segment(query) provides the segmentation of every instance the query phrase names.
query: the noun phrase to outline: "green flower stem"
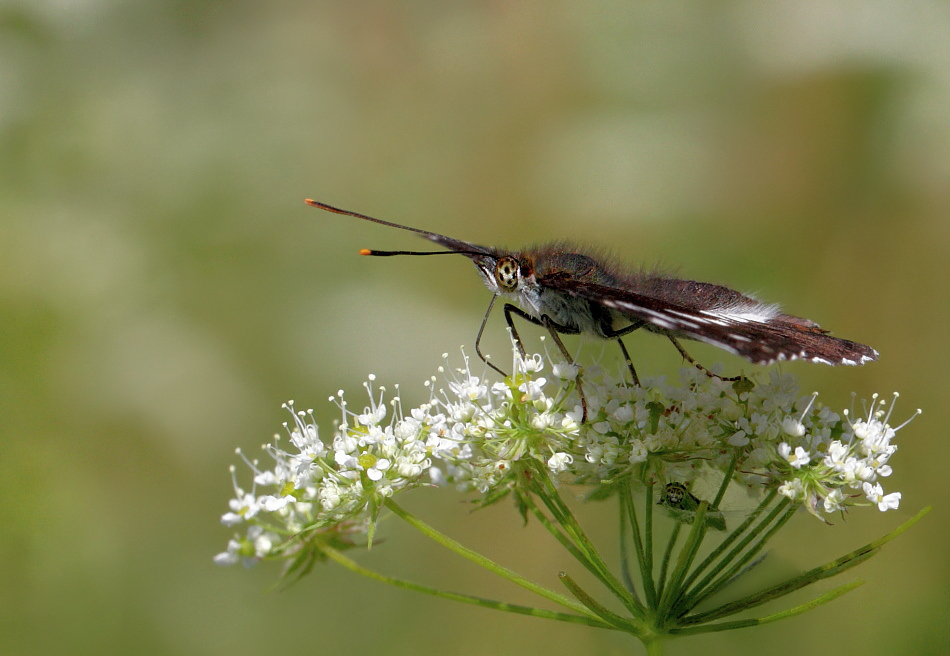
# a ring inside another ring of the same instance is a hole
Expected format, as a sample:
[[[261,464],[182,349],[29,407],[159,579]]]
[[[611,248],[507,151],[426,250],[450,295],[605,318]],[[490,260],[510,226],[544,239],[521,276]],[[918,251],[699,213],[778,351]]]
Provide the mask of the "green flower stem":
[[[669,634],[681,636],[723,631],[760,625],[792,617],[829,602],[864,584],[863,580],[858,580],[839,587],[815,599],[795,607],[761,618],[711,624],[670,629]]]
[[[711,571],[704,581],[693,588],[688,594],[684,594],[680,604],[680,614],[696,607],[699,603],[727,586],[740,572],[745,565],[752,560],[771,538],[791,517],[798,508],[782,500],[766,519],[753,529],[750,533],[724,560],[721,567],[716,571]],[[749,546],[752,542],[771,522],[771,526],[754,545]],[[726,564],[741,554],[729,570],[722,571]]]
[[[567,573],[561,572],[559,578],[578,600],[603,620],[619,630],[638,636],[645,632],[645,628],[639,622],[626,619],[609,610],[587,594]]]
[[[640,637],[647,650],[647,656],[662,656],[663,652],[663,641],[657,636],[652,637]]]
[[[628,503],[626,495],[622,493],[619,496],[618,510],[619,514],[619,551],[621,574],[624,586],[630,591],[634,598],[638,598],[630,567],[630,561],[628,553],[628,539],[627,535],[629,514],[627,510]],[[633,520],[630,520],[630,527],[634,540],[634,549],[640,548],[640,535]],[[638,563],[640,562],[640,552],[637,551]]]
[[[363,567],[345,556],[340,551],[323,544],[320,548],[322,553],[344,567],[358,574],[398,587],[428,594],[438,597],[502,611],[577,624],[581,624],[595,627],[612,629],[617,628],[612,625],[588,614],[582,615],[576,615],[505,603],[463,594],[444,591],[403,580],[383,575]]]
[[[526,497],[521,500],[542,525],[560,542],[563,547],[593,575],[602,581],[603,577],[602,572],[598,569],[596,564],[588,557],[586,553],[573,543],[569,537],[555,525],[534,502],[530,497]]]
[[[740,537],[772,502],[777,494],[777,488],[773,488],[753,512],[716,547],[699,566],[694,569],[683,583],[684,589],[689,589],[698,577],[712,565],[729,547],[734,541]],[[719,568],[723,567],[729,560],[718,563]]]
[[[387,508],[399,517],[431,539],[482,567],[540,596],[589,617],[589,612],[584,606],[561,595],[536,584],[522,577],[516,573],[465,547],[456,541],[439,532],[404,510],[390,498],[383,503]]]
[[[595,575],[624,605],[634,616],[642,616],[643,610],[642,606],[613,574],[583,530],[550,481],[549,477],[545,471],[538,469],[536,478],[539,483],[537,487],[538,495],[555,519],[573,539],[574,543],[581,549],[594,566],[596,570]]]
[[[654,543],[653,531],[654,523],[653,518],[654,506],[653,497],[654,485],[652,481],[646,485],[645,494],[644,521],[644,560],[641,566],[642,578],[650,607],[656,608],[658,596],[653,577],[654,559],[653,547]],[[627,496],[632,516],[635,520],[635,503],[633,497],[633,486],[628,477],[627,486]]]
[[[648,485],[646,491],[647,499],[647,510],[645,514],[643,537],[641,535],[633,495],[632,480],[628,477],[623,482],[622,489],[618,495],[619,499],[620,525],[620,547],[621,559],[625,581],[632,594],[636,595],[636,589],[631,577],[627,555],[626,534],[628,521],[633,541],[642,583],[648,607],[655,607],[656,593],[652,578],[653,566],[652,537],[652,484]]]
[[[712,582],[719,577],[717,585],[724,580],[729,580],[739,568],[726,576],[722,576],[723,570],[731,563],[741,556],[760,533],[779,516],[782,511],[792,503],[784,497],[781,502],[756,526],[750,529],[746,522],[734,531],[735,540],[742,531],[749,530],[748,534],[727,554],[723,556],[711,567],[709,572],[699,583],[692,586],[690,595],[694,600],[694,605],[705,590],[718,589]],[[705,561],[701,566],[706,565]]]
[[[656,596],[653,607],[656,608],[659,603],[659,598],[662,598],[667,582],[668,568],[672,558],[672,553],[683,525],[682,523],[677,522],[672,529],[662,561],[658,579]]]
[[[684,618],[683,623],[690,624],[706,622],[756,606],[804,587],[819,580],[837,575],[865,561],[879,551],[882,546],[902,533],[928,513],[932,507],[926,507],[915,516],[887,535],[833,561],[813,569],[785,582],[763,591],[704,613]]]
[[[717,511],[731,481],[743,453],[742,450],[737,448],[735,450],[733,458],[724,472],[723,480],[715,498],[709,506]]]
[[[685,544],[680,551],[675,567],[670,577],[658,604],[658,617],[667,617],[671,608],[679,598],[682,592],[681,585],[687,574],[691,565],[697,554],[706,533],[705,515],[709,506],[708,502],[703,501],[699,506]]]

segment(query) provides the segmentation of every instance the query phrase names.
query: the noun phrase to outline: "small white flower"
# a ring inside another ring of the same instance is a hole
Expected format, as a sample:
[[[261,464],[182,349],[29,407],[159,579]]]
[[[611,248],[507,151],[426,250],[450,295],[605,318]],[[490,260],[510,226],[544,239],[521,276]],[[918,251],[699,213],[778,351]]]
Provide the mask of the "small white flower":
[[[279,484],[279,479],[275,471],[269,470],[268,471],[262,472],[256,475],[253,479],[255,485],[264,487],[265,486],[274,486]]]
[[[573,458],[570,454],[559,452],[552,455],[547,461],[547,465],[550,470],[555,473],[559,473],[565,471],[569,465],[573,463]]]
[[[228,542],[227,550],[214,556],[213,561],[216,564],[222,566],[227,566],[235,564],[240,561],[240,555],[241,543],[236,540],[232,539]]]
[[[732,446],[741,447],[746,445],[750,443],[750,438],[746,434],[745,430],[739,430],[730,436],[728,440],[728,444]]]
[[[562,380],[568,380],[572,381],[576,379],[580,368],[576,365],[565,362],[560,362],[552,365],[552,372],[554,376]]]
[[[879,484],[874,484],[865,482],[862,487],[867,498],[870,502],[878,505],[879,510],[883,512],[892,509],[898,509],[902,494],[898,491],[890,494],[884,495],[882,486]]]
[[[800,479],[794,479],[785,482],[777,488],[779,493],[793,501],[798,502],[802,501],[804,497],[804,487]]]
[[[850,450],[848,446],[839,441],[833,441],[828,447],[827,454],[823,460],[824,464],[828,467],[838,471],[843,471],[844,465],[850,452]]]
[[[352,469],[358,466],[358,459],[352,455],[350,451],[340,449],[334,452],[334,462],[340,467],[344,469]]]
[[[795,417],[787,416],[782,421],[782,430],[788,435],[795,438],[799,438],[805,435],[806,430],[804,424]]]
[[[230,507],[234,513],[236,513],[246,520],[254,517],[259,512],[260,508],[258,501],[253,494],[245,494],[228,502]]]
[[[629,445],[628,457],[628,461],[632,464],[646,461],[648,457],[649,452],[644,443],[640,440],[636,440]]]
[[[511,399],[511,390],[507,384],[503,382],[497,382],[492,385],[490,389],[492,394],[499,396],[503,398]]]
[[[794,452],[792,452],[790,445],[785,442],[781,442],[778,447],[779,454],[795,469],[799,469],[810,462],[810,454],[801,446],[795,448]]]
[[[390,468],[392,463],[387,459],[381,458],[376,460],[375,465],[367,469],[367,477],[374,482],[381,480],[383,478],[384,472]]]
[[[623,404],[611,414],[611,419],[618,424],[626,424],[633,420],[634,416],[634,408],[629,404]]]
[[[845,496],[840,489],[834,489],[827,494],[823,500],[823,505],[825,512],[832,513],[843,509],[844,507]]]
[[[327,511],[333,510],[341,505],[342,501],[342,496],[339,488],[335,486],[326,486],[321,488],[318,494],[322,508]]]
[[[555,424],[556,416],[550,413],[545,412],[531,416],[530,423],[531,427],[538,431],[542,431],[546,430]]]
[[[465,401],[473,402],[487,398],[488,394],[488,390],[487,386],[483,384],[479,378],[474,376],[470,376],[459,382],[450,382],[449,387],[453,394]]]
[[[544,387],[547,382],[545,378],[537,378],[539,379],[526,381],[520,385],[518,389],[524,393],[524,401],[534,401],[542,398],[544,394]]]
[[[543,370],[544,362],[540,354],[534,354],[523,359],[519,359],[519,368],[526,373],[535,373]]]
[[[281,510],[288,504],[295,501],[294,497],[288,495],[279,497],[270,495],[265,495],[260,497],[258,501],[262,509],[268,512],[275,512]]]
[[[603,435],[609,432],[612,428],[609,422],[596,422],[589,427],[597,433]]]
[[[254,549],[255,556],[260,559],[268,555],[273,547],[275,539],[278,537],[271,532],[267,532],[259,526],[253,526],[248,529],[247,535],[248,539],[252,542]]]
[[[357,416],[356,418],[359,423],[367,427],[376,425],[385,418],[387,409],[384,404],[380,404],[375,407],[368,408],[365,412]]]
[[[583,415],[583,409],[582,405],[578,403],[574,407],[573,409],[565,413],[566,418],[570,419],[576,426],[580,426],[582,421]]]
[[[244,518],[241,514],[233,512],[229,512],[222,515],[221,519],[221,523],[227,526],[232,526],[242,522]]]
[[[428,472],[430,479],[431,483],[436,486],[445,486],[447,482],[445,473],[439,468],[434,466],[429,468]]]

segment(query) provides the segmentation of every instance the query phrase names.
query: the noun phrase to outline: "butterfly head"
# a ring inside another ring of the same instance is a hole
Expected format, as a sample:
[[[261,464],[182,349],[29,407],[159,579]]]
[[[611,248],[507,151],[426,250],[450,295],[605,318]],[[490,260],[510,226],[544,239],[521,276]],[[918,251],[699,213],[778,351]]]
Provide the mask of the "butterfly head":
[[[479,274],[486,286],[495,294],[515,299],[526,296],[537,286],[534,277],[534,268],[531,258],[518,256],[513,254],[498,252],[485,255],[467,254],[474,263]]]
[[[364,249],[359,252],[364,255],[380,256],[413,255],[461,254],[471,259],[484,282],[492,292],[501,295],[517,295],[524,292],[526,282],[533,277],[533,266],[530,258],[520,258],[506,252],[460,240],[443,235],[382,220],[308,199],[307,204],[332,212],[359,218],[391,227],[413,232],[446,249],[445,251],[386,251],[371,249]]]

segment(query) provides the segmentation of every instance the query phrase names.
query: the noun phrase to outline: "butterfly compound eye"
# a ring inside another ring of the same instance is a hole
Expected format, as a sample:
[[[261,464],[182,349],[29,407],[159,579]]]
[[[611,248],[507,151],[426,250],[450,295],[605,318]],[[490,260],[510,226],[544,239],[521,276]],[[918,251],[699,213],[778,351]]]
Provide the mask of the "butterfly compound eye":
[[[495,268],[495,279],[500,288],[506,291],[515,291],[518,286],[518,273],[520,266],[518,262],[515,258],[508,256],[504,256],[497,261]]]

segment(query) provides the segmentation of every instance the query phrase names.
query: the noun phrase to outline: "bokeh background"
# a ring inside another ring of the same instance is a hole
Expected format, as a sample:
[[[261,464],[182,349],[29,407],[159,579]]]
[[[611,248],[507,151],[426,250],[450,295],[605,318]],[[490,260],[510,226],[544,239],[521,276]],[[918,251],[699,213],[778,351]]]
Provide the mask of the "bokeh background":
[[[419,403],[443,353],[471,346],[489,296],[464,258],[360,259],[357,249],[425,246],[410,234],[307,208],[306,197],[481,243],[507,246],[562,237],[607,247],[633,264],[663,264],[688,277],[730,284],[880,349],[881,361],[859,369],[785,364],[829,405],[846,407],[851,393],[902,392],[896,418],[923,406],[925,413],[901,434],[888,489],[904,492],[899,512],[857,511],[829,528],[802,513],[772,551],[777,561],[802,570],[854,548],[892,529],[928,503],[936,512],[851,575],[869,583],[825,608],[784,623],[671,643],[668,653],[947,653],[950,647],[947,511],[950,230],[950,4],[921,1],[639,2],[199,2],[95,0],[22,0],[0,2],[0,654],[18,654],[628,654],[640,647],[625,636],[443,602],[378,584],[326,564],[289,591],[273,592],[278,567],[220,569],[210,562],[231,534],[217,522],[232,491],[227,469],[237,445],[252,453],[280,427],[286,398],[313,409],[327,432],[336,410],[325,398],[344,387],[355,401],[368,372],[384,384],[401,383],[406,403]],[[404,501],[410,509],[468,545],[554,587],[558,569],[572,566],[534,525],[524,529],[507,503],[473,515],[458,494],[420,489]],[[387,573],[516,602],[531,601],[390,519],[380,528],[387,541],[359,560]],[[652,335],[627,338],[641,372],[673,373],[680,363],[672,347]],[[597,506],[583,510],[592,533],[610,543],[613,510]],[[693,346],[697,358],[747,372],[750,366],[719,351]],[[501,314],[490,323],[485,350],[505,353]],[[615,358],[594,343],[591,357]]]

